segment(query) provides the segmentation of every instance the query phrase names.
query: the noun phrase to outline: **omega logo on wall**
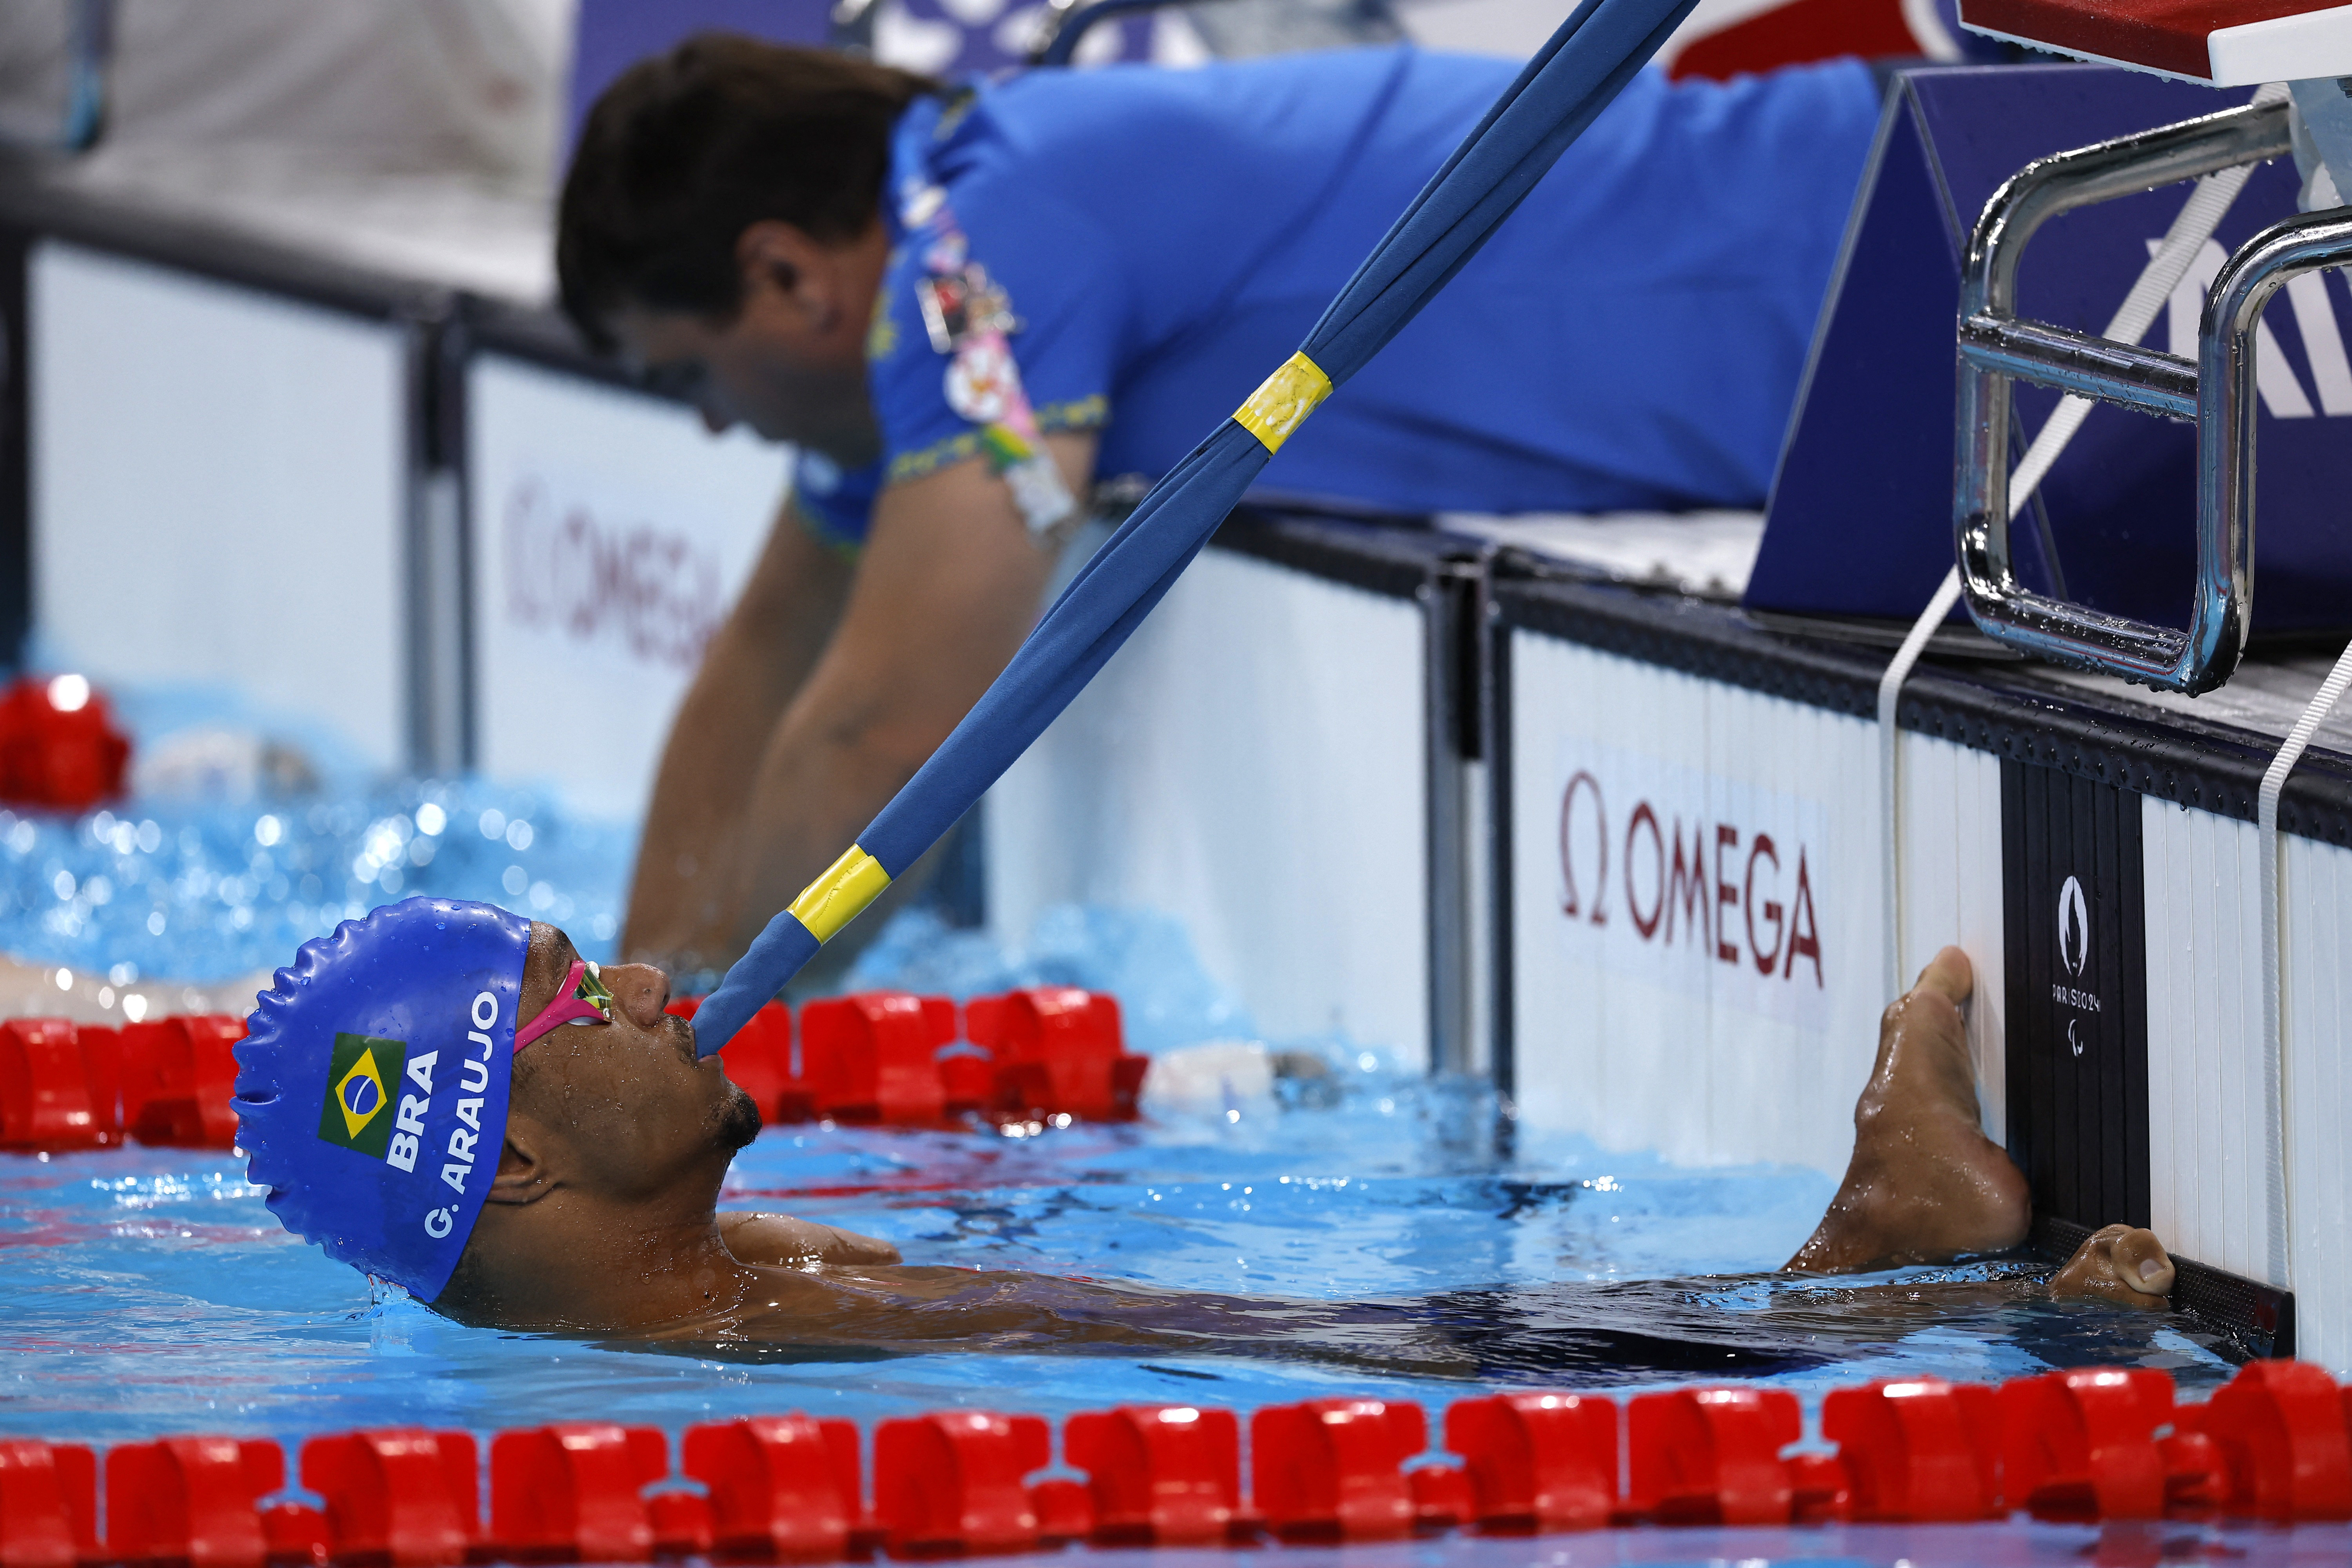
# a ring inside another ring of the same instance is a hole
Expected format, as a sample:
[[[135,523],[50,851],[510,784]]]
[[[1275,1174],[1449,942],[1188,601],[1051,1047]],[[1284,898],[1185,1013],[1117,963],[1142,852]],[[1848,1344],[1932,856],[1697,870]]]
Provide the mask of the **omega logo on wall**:
[[[1824,867],[1829,820],[1819,801],[1675,765],[1659,758],[1582,741],[1562,747],[1553,903],[1565,951],[1611,969],[1805,1027],[1824,1026],[1837,952],[1834,915],[1839,889]]]

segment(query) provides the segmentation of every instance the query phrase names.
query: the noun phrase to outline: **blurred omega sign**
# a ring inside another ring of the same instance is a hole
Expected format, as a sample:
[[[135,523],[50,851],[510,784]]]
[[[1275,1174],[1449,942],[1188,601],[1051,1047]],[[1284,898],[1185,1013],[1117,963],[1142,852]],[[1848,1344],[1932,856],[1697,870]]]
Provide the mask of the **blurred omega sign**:
[[[1568,947],[1578,956],[1686,992],[1698,988],[1727,1001],[1800,1022],[1827,1022],[1823,921],[1825,818],[1820,802],[1724,779],[1624,752],[1571,745],[1561,757],[1559,804],[1557,903]]]
[[[504,507],[502,549],[508,616],[516,625],[555,632],[583,643],[604,643],[636,661],[687,671],[693,670],[727,610],[719,562],[714,551],[684,533],[602,517],[583,502],[558,504],[543,480],[529,476],[514,484]]]

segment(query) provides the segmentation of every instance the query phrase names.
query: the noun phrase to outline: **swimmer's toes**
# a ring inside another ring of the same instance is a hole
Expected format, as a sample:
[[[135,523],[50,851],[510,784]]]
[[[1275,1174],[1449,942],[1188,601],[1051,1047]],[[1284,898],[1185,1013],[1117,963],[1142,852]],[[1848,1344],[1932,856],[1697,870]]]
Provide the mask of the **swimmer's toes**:
[[[2113,1224],[2090,1236],[2049,1282],[2052,1297],[2064,1299],[2094,1296],[2142,1310],[2161,1311],[2168,1306],[2167,1296],[2175,1277],[2175,1269],[2158,1239],[2146,1229]]]
[[[2151,1230],[2137,1228],[2127,1230],[2115,1241],[2111,1252],[2118,1279],[2126,1288],[2144,1295],[2160,1298],[2168,1296],[2176,1278],[2176,1270],[2162,1244]]]
[[[1956,946],[1948,946],[1941,949],[1920,974],[1913,990],[1938,995],[1957,1007],[1968,1000],[1973,987],[1972,965],[1964,951]]]

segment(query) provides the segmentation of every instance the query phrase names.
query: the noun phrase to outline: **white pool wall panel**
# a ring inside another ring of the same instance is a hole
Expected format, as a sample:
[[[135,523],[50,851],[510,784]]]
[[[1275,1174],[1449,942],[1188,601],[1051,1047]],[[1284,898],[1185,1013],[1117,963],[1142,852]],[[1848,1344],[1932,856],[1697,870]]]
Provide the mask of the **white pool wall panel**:
[[[571,808],[593,816],[633,821],[643,813],[667,729],[706,643],[742,589],[785,492],[789,455],[740,431],[713,438],[690,408],[504,356],[481,353],[467,368],[468,516],[475,634],[474,714],[477,766],[490,779],[553,789]]]
[[[2281,838],[2287,1147],[2283,1153],[2264,1069],[2257,831],[2253,824],[2148,799],[2143,804],[2149,988],[2149,1075],[2152,1227],[2182,1254],[2296,1292],[2298,1353],[2336,1369],[2352,1368],[2352,1166],[2347,1167],[2344,1129],[2352,1124],[2352,1080],[2344,1068],[2352,1036],[2344,974],[2352,959],[2352,851],[2287,834]],[[2287,1235],[2275,1231],[2269,1172],[2284,1157]]]
[[[1183,922],[1203,967],[1273,1040],[1336,1035],[1418,1071],[1429,1061],[1423,614],[1418,605],[1214,548],[1202,553],[1107,667],[991,791],[984,806],[990,923],[1003,941],[1018,945],[1046,909],[1071,902],[1163,913]]]
[[[2347,1128],[2352,1128],[2352,1074],[2346,1066],[2352,1051],[2352,851],[2305,838],[2284,839],[2283,891],[2291,917],[2285,940],[2286,1106],[2288,1117],[2293,1283],[2297,1292],[2299,1353],[2342,1374],[2352,1371],[2352,1156],[2347,1156]]]
[[[50,652],[104,683],[233,684],[258,703],[337,731],[373,765],[394,767],[407,748],[404,331],[400,327],[47,239],[34,246],[27,267],[34,626]]]
[[[1870,722],[1516,629],[1511,635],[1513,1046],[1517,1101],[1524,1124],[1585,1134],[1610,1150],[1653,1150],[1683,1164],[1780,1161],[1840,1175],[1852,1150],[1853,1097],[1873,1066],[1884,995],[1875,727]],[[1906,746],[1912,970],[1947,941],[1959,941],[1984,976],[2001,974],[1999,766],[1942,742],[1918,737]],[[1674,908],[1672,861],[1633,820],[1645,803],[1653,821],[1686,844],[1701,826],[1709,850],[1737,833],[1738,876],[1709,857],[1716,928],[1698,943]],[[1599,786],[1612,847],[1611,901],[1597,906],[1583,887],[1570,915],[1571,872],[1598,866],[1601,834],[1584,784],[1576,809],[1562,812],[1569,784],[1581,773]],[[1999,998],[1973,1009],[1970,1030],[1989,1107],[2000,1105]],[[1790,950],[1797,927],[1793,845],[1800,847],[1820,968]],[[1776,904],[1781,922],[1771,977],[1756,967],[1768,946],[1748,936],[1749,915],[1769,936]],[[1780,865],[1760,859],[1752,907],[1746,869],[1765,834]],[[1651,883],[1662,859],[1665,898]]]
[[[2277,1145],[2264,1082],[2256,826],[2143,796],[2141,806],[2148,987],[2149,1146],[2151,1218],[2158,1234],[2189,1257],[2252,1279],[2284,1285],[2285,1268],[2273,1245],[2266,1185]]]
[[[2006,1142],[2005,963],[2000,761],[1996,756],[1934,737],[1906,732],[1900,737],[1901,983],[1907,986],[1945,945],[1957,945],[1969,956],[1976,984],[1966,1015],[1982,1128],[1995,1143]]]

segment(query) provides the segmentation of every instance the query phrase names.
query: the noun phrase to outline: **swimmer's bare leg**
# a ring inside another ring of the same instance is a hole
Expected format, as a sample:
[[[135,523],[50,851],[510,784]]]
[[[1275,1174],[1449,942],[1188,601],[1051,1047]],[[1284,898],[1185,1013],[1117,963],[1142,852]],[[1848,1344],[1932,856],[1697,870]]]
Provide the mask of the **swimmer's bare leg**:
[[[2047,1284],[2051,1296],[2062,1299],[2093,1297],[2144,1310],[2165,1311],[2175,1275],[2173,1263],[2153,1231],[2118,1224],[2106,1227],[2091,1235]]]
[[[1930,964],[1913,988],[1883,1015],[1877,1061],[1855,1107],[1856,1142],[1847,1173],[1816,1231],[1785,1268],[1829,1275],[1949,1260],[1961,1255],[1998,1251],[2021,1243],[2030,1224],[2030,1194],[2025,1179],[2002,1149],[1983,1135],[1960,1007],[1973,988],[1970,965],[1960,949],[1946,946]]]

